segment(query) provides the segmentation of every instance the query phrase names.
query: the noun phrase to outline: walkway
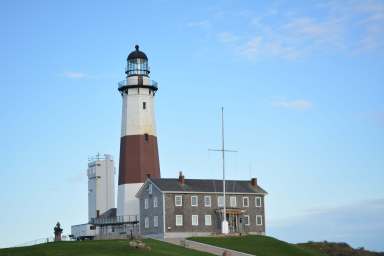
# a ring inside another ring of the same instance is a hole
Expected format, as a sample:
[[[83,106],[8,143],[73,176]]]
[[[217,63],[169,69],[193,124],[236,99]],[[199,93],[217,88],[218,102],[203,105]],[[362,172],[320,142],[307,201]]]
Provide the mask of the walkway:
[[[228,255],[233,256],[252,256],[254,255],[250,254],[228,249],[202,243],[185,239],[183,238],[168,238],[163,241],[174,244],[188,248],[213,254],[216,255],[223,255],[224,251],[231,253]]]

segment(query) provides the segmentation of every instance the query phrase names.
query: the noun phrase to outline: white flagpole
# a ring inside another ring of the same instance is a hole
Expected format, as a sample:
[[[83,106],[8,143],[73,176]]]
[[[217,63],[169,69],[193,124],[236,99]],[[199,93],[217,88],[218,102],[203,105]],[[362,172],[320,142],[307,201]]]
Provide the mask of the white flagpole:
[[[223,181],[223,215],[222,228],[222,232],[223,234],[227,234],[229,233],[228,226],[228,222],[226,218],[226,191],[225,172],[225,150],[224,131],[224,109],[222,106],[221,110],[222,114],[222,157],[222,161]]]

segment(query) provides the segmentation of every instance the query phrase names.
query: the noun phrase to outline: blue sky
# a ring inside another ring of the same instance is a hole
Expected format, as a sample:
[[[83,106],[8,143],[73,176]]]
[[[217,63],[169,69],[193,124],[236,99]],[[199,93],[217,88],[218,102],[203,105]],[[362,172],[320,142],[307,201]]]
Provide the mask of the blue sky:
[[[220,144],[220,107],[225,106],[227,147],[240,151],[227,156],[228,178],[245,180],[257,175],[260,184],[269,192],[267,200],[267,233],[290,242],[313,240],[345,241],[354,245],[384,251],[384,102],[384,1],[155,1],[1,1],[0,6],[0,124],[1,154],[0,225],[0,248],[52,235],[52,229],[57,220],[62,222],[66,233],[70,232],[70,225],[87,221],[87,184],[86,175],[87,157],[99,152],[113,154],[118,167],[121,108],[121,100],[116,83],[123,79],[127,55],[137,43],[147,53],[152,70],[151,78],[159,82],[159,91],[156,97],[158,136],[162,177],[175,177],[181,169],[188,178],[220,178],[220,156],[207,150]]]

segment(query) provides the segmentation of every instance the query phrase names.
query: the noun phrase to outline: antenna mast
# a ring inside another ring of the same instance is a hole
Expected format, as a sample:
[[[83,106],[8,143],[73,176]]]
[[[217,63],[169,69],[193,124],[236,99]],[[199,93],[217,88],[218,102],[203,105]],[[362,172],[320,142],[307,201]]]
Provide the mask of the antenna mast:
[[[221,117],[222,125],[221,130],[222,144],[221,149],[209,149],[209,151],[218,151],[222,153],[222,166],[223,186],[223,214],[222,229],[222,233],[224,234],[228,234],[229,232],[228,227],[228,223],[226,215],[226,187],[225,168],[225,152],[237,152],[237,151],[225,149],[225,145],[224,126],[224,107],[221,107]]]

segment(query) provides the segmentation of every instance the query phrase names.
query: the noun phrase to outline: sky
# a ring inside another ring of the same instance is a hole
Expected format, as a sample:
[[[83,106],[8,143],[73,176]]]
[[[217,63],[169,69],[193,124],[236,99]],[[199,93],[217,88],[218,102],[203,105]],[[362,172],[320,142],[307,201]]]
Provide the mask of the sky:
[[[70,225],[87,222],[87,182],[86,171],[88,158],[99,152],[112,154],[118,167],[121,115],[121,97],[117,90],[117,83],[123,79],[127,56],[136,43],[148,55],[152,79],[158,82],[159,90],[156,96],[156,119],[162,177],[176,177],[181,170],[187,178],[221,178],[220,155],[207,149],[220,146],[220,108],[224,105],[226,148],[239,151],[227,155],[227,178],[232,179],[248,179],[256,176],[260,185],[269,192],[266,202],[266,216],[267,234],[291,242],[317,241],[321,240],[349,242],[352,246],[384,251],[384,0],[346,1],[230,1],[33,1],[5,0],[0,2],[0,139],[1,143],[0,188],[0,247],[12,246],[53,235],[53,228],[58,220],[63,224],[65,234],[70,234]]]

